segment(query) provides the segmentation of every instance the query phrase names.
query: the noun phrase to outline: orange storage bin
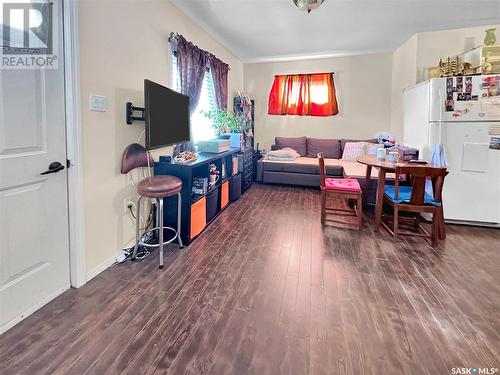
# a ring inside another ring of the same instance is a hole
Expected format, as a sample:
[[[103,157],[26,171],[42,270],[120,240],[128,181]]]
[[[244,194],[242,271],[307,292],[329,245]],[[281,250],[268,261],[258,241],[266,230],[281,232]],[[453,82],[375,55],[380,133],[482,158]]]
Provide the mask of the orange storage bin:
[[[225,207],[226,207],[229,202],[229,181],[226,181],[222,184],[221,189],[221,209]]]
[[[196,236],[203,230],[206,225],[206,198],[204,197],[191,205],[190,233],[190,238],[192,239]]]

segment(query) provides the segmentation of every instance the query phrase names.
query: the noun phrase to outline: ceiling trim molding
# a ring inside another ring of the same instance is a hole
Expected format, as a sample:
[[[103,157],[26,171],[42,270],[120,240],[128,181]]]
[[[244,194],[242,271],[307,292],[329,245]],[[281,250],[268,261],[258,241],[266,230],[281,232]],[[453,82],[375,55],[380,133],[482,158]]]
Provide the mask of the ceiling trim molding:
[[[265,56],[253,58],[242,59],[242,63],[246,64],[269,63],[276,62],[283,62],[294,61],[311,60],[346,57],[367,55],[378,54],[391,53],[395,51],[389,47],[388,49],[370,50],[361,51],[355,52],[335,52],[327,51],[318,53],[310,54],[283,55],[269,56]]]

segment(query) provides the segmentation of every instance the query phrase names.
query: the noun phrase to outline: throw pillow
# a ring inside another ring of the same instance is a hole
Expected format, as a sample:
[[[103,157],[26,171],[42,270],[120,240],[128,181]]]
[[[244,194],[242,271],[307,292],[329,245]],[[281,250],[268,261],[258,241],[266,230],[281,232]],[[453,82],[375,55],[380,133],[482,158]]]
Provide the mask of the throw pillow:
[[[267,154],[268,159],[272,159],[274,157],[281,158],[285,158],[289,159],[294,160],[299,157],[300,157],[300,154],[295,150],[291,148],[287,147],[284,148],[279,150],[269,151]]]
[[[327,139],[311,138],[307,137],[307,156],[310,157],[316,158],[319,152],[323,152],[325,158],[340,159],[342,154],[340,144],[340,140],[336,139]]]
[[[378,144],[378,140],[376,139],[350,139],[344,138],[346,139],[341,139],[341,152],[343,152],[345,145],[348,142],[365,142],[369,143]]]
[[[344,152],[343,150],[342,160],[351,161],[356,161],[356,157],[366,154],[367,147],[368,143],[366,142],[347,142],[344,146]]]
[[[287,137],[275,137],[275,143],[277,147],[277,149],[282,149],[286,147],[289,147],[297,151],[300,155],[301,156],[306,156],[306,137],[299,137],[295,138]]]

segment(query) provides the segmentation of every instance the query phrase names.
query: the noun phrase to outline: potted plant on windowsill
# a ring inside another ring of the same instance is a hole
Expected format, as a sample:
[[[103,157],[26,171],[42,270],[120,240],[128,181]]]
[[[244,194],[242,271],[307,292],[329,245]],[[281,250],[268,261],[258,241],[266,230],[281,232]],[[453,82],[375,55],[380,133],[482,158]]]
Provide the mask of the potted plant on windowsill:
[[[243,143],[243,134],[245,121],[241,114],[235,114],[225,109],[213,109],[209,111],[202,111],[203,115],[211,121],[216,134],[221,138],[230,139],[231,147],[241,147]]]

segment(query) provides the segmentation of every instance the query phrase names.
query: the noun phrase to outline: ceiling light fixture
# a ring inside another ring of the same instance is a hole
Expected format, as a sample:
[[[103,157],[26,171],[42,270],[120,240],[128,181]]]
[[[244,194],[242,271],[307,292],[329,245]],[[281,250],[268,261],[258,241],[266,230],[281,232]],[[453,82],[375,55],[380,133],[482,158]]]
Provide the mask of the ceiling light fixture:
[[[314,9],[318,8],[324,1],[325,0],[292,0],[295,5],[300,9],[308,13],[308,14]]]

